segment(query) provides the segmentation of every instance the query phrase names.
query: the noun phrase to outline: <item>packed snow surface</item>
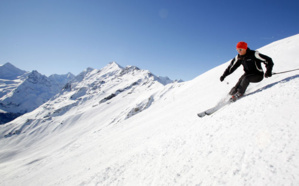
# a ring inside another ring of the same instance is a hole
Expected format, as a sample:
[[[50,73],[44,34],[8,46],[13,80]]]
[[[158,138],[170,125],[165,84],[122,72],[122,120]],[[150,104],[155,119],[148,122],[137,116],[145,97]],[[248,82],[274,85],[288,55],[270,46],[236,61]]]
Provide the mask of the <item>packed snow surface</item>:
[[[164,85],[157,81],[150,73],[133,68],[123,69],[113,62],[100,71],[92,69],[87,70],[78,81],[66,88],[67,90],[32,112],[0,127],[0,185],[155,185],[237,185],[299,185],[299,117],[298,113],[299,97],[299,71],[274,75],[248,87],[246,96],[236,102],[226,106],[210,116],[200,118],[195,114],[215,105],[224,98],[243,72],[242,67],[226,78],[224,82],[220,82],[219,78],[229,63],[229,61],[189,81],[181,83],[176,82]],[[274,64],[273,72],[280,72],[298,68],[299,60],[299,34],[273,43],[257,50],[273,58]]]

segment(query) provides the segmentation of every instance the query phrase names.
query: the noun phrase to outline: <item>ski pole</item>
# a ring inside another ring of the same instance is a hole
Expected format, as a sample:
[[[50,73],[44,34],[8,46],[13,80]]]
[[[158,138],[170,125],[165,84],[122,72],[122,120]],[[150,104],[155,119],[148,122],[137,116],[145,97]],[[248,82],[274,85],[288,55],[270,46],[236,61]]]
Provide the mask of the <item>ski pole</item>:
[[[280,74],[294,71],[299,70],[299,68],[297,69],[295,69],[281,72],[275,72],[271,74],[273,75]]]

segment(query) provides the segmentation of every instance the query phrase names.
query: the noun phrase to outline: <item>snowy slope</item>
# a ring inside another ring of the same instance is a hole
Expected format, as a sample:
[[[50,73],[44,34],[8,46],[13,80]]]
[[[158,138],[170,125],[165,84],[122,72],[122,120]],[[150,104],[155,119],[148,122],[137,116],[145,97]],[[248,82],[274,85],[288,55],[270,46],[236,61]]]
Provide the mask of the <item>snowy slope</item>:
[[[299,137],[298,133],[299,71],[276,75],[259,83],[250,85],[247,92],[250,95],[220,110],[212,116],[197,118],[196,113],[212,106],[222,99],[236,82],[242,72],[241,68],[221,83],[219,79],[229,62],[227,62],[188,82],[168,84],[164,86],[146,71],[141,71],[133,67],[124,69],[113,63],[101,70],[89,69],[77,80],[65,87],[64,92],[32,112],[22,116],[10,123],[0,127],[0,185],[299,185]],[[298,68],[299,34],[273,43],[258,50],[271,57],[275,64],[273,71],[276,72]]]

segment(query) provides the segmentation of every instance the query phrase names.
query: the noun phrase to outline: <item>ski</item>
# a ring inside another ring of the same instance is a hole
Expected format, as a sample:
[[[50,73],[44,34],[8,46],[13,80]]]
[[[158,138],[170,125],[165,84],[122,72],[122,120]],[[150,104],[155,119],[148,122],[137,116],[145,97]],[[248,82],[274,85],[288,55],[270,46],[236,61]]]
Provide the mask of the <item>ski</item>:
[[[230,99],[229,101],[221,102],[219,103],[215,106],[211,108],[197,114],[199,118],[200,117],[203,117],[207,115],[211,115],[223,107],[231,103]]]
[[[232,96],[229,96],[225,98],[220,101],[219,102],[217,105],[204,111],[197,114],[197,116],[201,118],[207,115],[211,115],[225,106],[230,104],[231,103],[232,103],[248,95],[245,95],[241,97],[236,100],[234,100],[230,97]]]

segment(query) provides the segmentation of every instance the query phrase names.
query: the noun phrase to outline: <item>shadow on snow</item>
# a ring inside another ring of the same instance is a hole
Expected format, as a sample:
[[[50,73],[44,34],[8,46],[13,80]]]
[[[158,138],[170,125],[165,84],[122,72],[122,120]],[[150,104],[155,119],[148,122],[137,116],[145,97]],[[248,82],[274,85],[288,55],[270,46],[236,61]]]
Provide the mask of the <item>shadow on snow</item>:
[[[280,83],[284,83],[290,81],[294,79],[299,78],[299,74],[296,75],[292,76],[291,76],[279,81],[272,83],[261,88],[255,91],[248,94],[246,95],[248,96],[254,94],[255,94],[262,91],[270,88]]]

